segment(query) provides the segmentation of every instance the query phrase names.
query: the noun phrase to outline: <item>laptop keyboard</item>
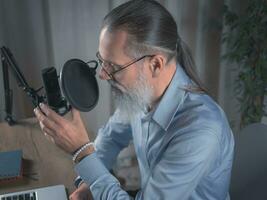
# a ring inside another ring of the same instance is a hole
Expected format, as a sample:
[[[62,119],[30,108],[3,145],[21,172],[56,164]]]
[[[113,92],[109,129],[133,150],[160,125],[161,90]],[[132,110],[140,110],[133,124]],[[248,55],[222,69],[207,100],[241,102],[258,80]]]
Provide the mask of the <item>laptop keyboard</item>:
[[[36,193],[37,192],[29,192],[27,193],[26,193],[15,195],[6,196],[1,198],[1,200],[37,200]]]

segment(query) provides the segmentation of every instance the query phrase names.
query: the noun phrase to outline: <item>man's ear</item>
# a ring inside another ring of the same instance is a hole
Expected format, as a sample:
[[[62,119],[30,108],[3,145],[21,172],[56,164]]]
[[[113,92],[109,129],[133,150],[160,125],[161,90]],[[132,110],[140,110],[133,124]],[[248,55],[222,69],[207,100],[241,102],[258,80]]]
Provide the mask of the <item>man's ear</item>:
[[[164,57],[161,55],[155,55],[150,61],[150,69],[152,73],[152,77],[158,77],[161,71],[162,71],[165,64],[165,57]]]

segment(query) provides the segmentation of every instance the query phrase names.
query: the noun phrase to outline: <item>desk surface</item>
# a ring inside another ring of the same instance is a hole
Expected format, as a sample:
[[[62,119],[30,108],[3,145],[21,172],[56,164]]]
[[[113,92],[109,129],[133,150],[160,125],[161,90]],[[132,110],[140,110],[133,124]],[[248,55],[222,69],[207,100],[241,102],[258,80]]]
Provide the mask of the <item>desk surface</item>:
[[[30,119],[22,120],[15,125],[11,127],[6,123],[0,123],[0,151],[6,151],[19,149],[23,149],[23,158],[26,159],[24,170],[25,177],[22,178],[22,179],[7,183],[0,183],[0,194],[8,192],[18,191],[22,190],[52,185],[61,184],[65,185],[69,192],[73,192],[74,188],[73,182],[76,176],[75,171],[74,173],[71,157],[64,152],[47,139],[41,131],[36,119],[32,118]]]

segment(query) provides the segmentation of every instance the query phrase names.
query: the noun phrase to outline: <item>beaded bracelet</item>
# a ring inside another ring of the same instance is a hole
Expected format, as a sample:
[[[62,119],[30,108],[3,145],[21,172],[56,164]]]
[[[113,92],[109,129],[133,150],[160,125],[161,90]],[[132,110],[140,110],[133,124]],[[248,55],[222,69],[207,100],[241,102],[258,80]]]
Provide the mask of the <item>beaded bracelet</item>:
[[[92,145],[94,145],[94,143],[93,142],[89,142],[85,144],[81,147],[81,148],[77,150],[73,156],[72,161],[73,159],[74,164],[76,160],[80,153],[86,149],[88,147]]]

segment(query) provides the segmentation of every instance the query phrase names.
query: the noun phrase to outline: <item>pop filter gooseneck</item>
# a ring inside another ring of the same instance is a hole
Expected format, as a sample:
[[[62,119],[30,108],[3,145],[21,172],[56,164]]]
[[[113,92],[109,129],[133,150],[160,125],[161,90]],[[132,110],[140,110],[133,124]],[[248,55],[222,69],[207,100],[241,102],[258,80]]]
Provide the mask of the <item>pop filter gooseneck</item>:
[[[80,111],[87,112],[91,111],[95,107],[98,102],[99,96],[99,89],[95,75],[96,75],[96,69],[98,65],[97,61],[93,60],[86,63],[84,61],[77,59],[71,59],[66,62],[61,70],[60,77],[60,82],[62,91],[69,104],[75,108]],[[95,65],[91,68],[90,65]]]

